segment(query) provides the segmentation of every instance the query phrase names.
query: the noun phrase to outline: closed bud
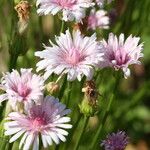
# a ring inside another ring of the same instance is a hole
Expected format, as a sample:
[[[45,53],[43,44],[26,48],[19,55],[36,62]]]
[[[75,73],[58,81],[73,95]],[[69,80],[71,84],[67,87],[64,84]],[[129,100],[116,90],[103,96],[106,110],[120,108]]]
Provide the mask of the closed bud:
[[[46,87],[47,91],[51,94],[53,94],[57,92],[57,90],[58,92],[60,87],[58,83],[54,82],[51,82],[47,84]]]

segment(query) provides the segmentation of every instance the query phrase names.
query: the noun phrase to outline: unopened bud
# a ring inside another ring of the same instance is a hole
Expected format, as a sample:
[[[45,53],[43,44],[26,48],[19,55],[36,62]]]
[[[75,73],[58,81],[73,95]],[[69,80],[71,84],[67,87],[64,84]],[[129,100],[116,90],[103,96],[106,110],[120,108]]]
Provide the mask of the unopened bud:
[[[51,94],[53,94],[57,92],[57,90],[58,92],[60,87],[58,83],[54,82],[51,82],[47,84],[46,87],[47,91]]]

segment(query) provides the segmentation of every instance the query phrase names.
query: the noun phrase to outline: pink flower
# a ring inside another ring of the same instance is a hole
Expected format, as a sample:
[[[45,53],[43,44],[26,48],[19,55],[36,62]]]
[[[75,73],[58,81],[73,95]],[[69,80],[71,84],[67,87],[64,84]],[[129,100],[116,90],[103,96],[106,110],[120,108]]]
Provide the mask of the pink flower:
[[[141,53],[141,52],[143,48],[143,44],[140,44],[138,45],[140,38],[138,37],[132,37],[132,35],[129,36],[126,40],[125,42],[124,38],[124,34],[121,34],[117,40],[117,38],[114,34],[110,33],[109,36],[108,41],[107,43],[104,39],[102,42],[102,43],[105,48],[104,57],[105,63],[99,65],[103,67],[109,66],[114,67],[116,70],[121,69],[123,70],[125,78],[128,78],[126,77],[130,76],[130,71],[128,67],[129,65],[134,64],[140,64],[139,58],[143,57],[143,53]]]
[[[49,96],[48,96],[42,101],[41,105],[35,105],[31,107],[27,114],[22,114],[18,112],[13,112],[9,114],[7,120],[11,120],[4,124],[5,130],[5,135],[13,135],[9,141],[10,143],[15,141],[20,137],[22,136],[22,138],[19,145],[19,150],[23,145],[23,150],[29,150],[29,149],[33,143],[33,150],[38,150],[39,148],[39,136],[41,137],[44,148],[48,147],[48,145],[52,145],[52,141],[54,141],[58,145],[60,140],[64,142],[66,141],[65,135],[66,137],[69,133],[63,129],[67,129],[72,128],[72,125],[68,124],[66,124],[70,121],[70,117],[65,117],[63,116],[71,112],[69,111],[71,110],[67,109],[66,110],[66,106],[53,97]]]
[[[7,72],[6,75],[5,73],[2,79],[2,83],[0,84],[0,88],[6,92],[5,94],[0,95],[0,102],[7,100],[9,100],[11,105],[12,105],[12,107],[15,111],[17,108],[17,102],[23,103],[26,106],[24,107],[28,107],[33,101],[36,103],[38,103],[40,99],[43,94],[44,85],[44,81],[43,78],[37,75],[32,73],[32,69],[21,69],[20,72],[21,72],[19,75],[19,72],[15,70],[14,69],[11,73]]]
[[[110,17],[106,16],[107,12],[103,10],[99,10],[95,12],[95,10],[93,9],[90,14],[88,18],[88,28],[90,28],[94,30],[97,28],[109,29],[107,28],[109,28],[108,24],[109,26],[109,18]]]
[[[102,46],[96,41],[96,37],[95,34],[90,37],[83,37],[80,32],[78,30],[73,32],[73,36],[72,37],[70,33],[68,29],[65,34],[61,33],[60,37],[56,37],[56,41],[57,45],[56,45],[51,42],[52,47],[49,47],[45,46],[45,50],[36,52],[35,55],[43,59],[38,63],[37,64],[37,71],[44,69],[46,71],[43,78],[47,79],[53,72],[58,75],[66,73],[68,74],[67,78],[69,79],[67,80],[75,80],[76,78],[80,81],[83,75],[85,75],[89,81],[92,78],[93,74],[94,67],[98,65],[103,59],[102,57],[103,53],[101,52],[102,50]]]
[[[55,15],[59,12],[62,11],[62,16],[63,16],[62,20],[67,21],[73,21],[74,19],[78,22],[80,22],[83,17],[84,19],[85,15],[85,9],[89,7],[94,5],[94,3],[92,3],[92,0],[37,0],[37,6],[39,6],[38,11],[37,9],[37,13],[41,15],[45,15],[50,14]]]

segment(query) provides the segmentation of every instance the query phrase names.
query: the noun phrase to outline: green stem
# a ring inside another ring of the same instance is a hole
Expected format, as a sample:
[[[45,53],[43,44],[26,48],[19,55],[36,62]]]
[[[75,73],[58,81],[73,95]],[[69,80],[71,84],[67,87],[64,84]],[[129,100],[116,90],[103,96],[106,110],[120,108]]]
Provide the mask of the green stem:
[[[66,23],[62,20],[61,28],[60,33],[63,33],[64,29],[64,24]]]
[[[97,143],[98,140],[101,134],[102,130],[104,126],[108,116],[110,112],[110,109],[114,99],[116,91],[119,81],[120,78],[119,73],[115,79],[115,86],[112,92],[112,94],[107,107],[105,112],[104,113],[104,114],[101,124],[98,129],[98,131],[97,131],[95,136],[94,137],[93,141],[90,147],[90,150],[94,149],[96,147]]]
[[[59,93],[58,98],[61,100],[64,94],[65,88],[66,88],[67,80],[67,76],[65,76],[63,82],[62,86]]]
[[[93,150],[98,140],[100,135],[105,123],[110,111],[110,108],[114,98],[114,94],[112,94],[111,99],[110,97],[109,103],[103,117],[101,125],[99,127],[97,133],[96,131],[96,135],[95,135],[90,149],[92,150],[92,148]]]
[[[70,106],[69,105],[69,103],[71,96],[72,84],[72,82],[68,82],[68,90],[66,103],[66,107]]]
[[[82,137],[87,125],[89,118],[90,117],[84,116],[84,118],[81,130],[79,133],[78,138],[75,144],[74,150],[78,150]]]

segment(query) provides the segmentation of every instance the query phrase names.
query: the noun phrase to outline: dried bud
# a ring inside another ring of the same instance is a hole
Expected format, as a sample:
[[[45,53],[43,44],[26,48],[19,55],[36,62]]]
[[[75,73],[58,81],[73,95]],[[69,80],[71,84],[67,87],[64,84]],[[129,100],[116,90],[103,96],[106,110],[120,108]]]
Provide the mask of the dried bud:
[[[83,21],[80,23],[74,24],[73,27],[74,30],[80,30],[82,34],[85,34],[87,30],[87,17],[81,20]]]
[[[51,82],[47,84],[46,87],[47,91],[51,94],[52,94],[56,93],[59,89],[60,87],[58,83],[55,82]]]
[[[94,82],[95,81],[87,81],[84,88],[82,88],[82,92],[86,93],[84,94],[84,98],[82,102],[79,106],[80,107],[80,111],[84,114],[88,116],[93,116],[97,111],[98,106],[97,101],[99,94],[96,88],[96,86]]]
[[[94,82],[95,81],[87,81],[84,88],[82,88],[82,92],[86,93],[85,94],[85,98],[86,97],[90,105],[96,106],[97,105],[97,101],[99,94],[96,88],[96,86]]]
[[[18,25],[19,31],[20,34],[25,33],[23,32],[27,29],[29,18],[29,14],[31,6],[28,1],[21,1],[15,6],[15,10],[17,11],[19,19]]]

